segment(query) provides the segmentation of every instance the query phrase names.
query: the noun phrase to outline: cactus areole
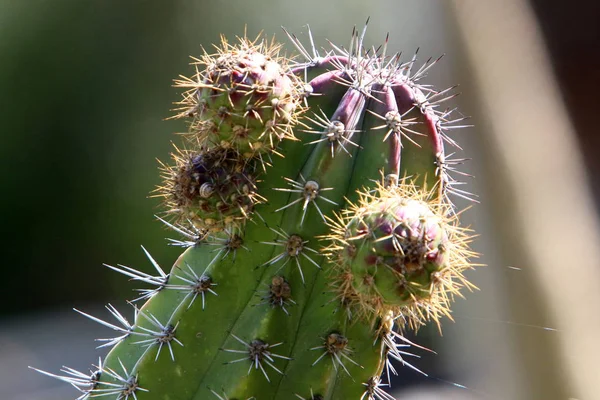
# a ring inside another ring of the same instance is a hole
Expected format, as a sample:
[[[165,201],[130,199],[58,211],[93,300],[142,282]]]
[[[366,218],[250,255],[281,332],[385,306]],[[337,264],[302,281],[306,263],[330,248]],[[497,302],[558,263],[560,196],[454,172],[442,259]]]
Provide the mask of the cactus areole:
[[[217,52],[194,59],[195,75],[174,82],[184,92],[175,117],[189,121],[184,143],[174,150],[171,163],[161,163],[163,182],[154,194],[163,199],[164,213],[157,218],[177,236],[170,243],[186,249],[167,273],[147,254],[157,274],[150,274],[125,266],[106,266],[139,282],[138,297],[129,302],[134,309],[131,322],[112,305],[106,307],[114,319],[106,321],[78,311],[116,333],[114,337],[100,341],[111,350],[88,374],[65,367],[58,374],[40,371],[70,384],[80,391],[79,400],[95,398],[154,400],[254,399],[393,400],[387,392],[391,358],[402,361],[408,341],[401,334],[449,315],[453,296],[472,287],[462,273],[473,267],[469,230],[460,227],[452,196],[469,197],[457,188],[451,173],[459,160],[446,159],[444,146],[456,144],[446,133],[462,121],[440,105],[453,96],[420,83],[435,61],[417,67],[415,60],[401,61],[399,56],[386,54],[387,42],[375,49],[363,48],[364,32],[353,31],[349,48],[333,46],[321,55],[313,45],[306,47],[293,35],[286,33],[301,55],[288,59],[274,40],[239,38],[233,45],[223,38]]]

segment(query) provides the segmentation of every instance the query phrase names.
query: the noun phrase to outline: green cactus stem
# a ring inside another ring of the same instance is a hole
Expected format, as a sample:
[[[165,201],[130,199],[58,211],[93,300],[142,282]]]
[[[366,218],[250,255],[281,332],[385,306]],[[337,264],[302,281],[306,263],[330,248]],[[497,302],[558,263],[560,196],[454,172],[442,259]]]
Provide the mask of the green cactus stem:
[[[448,98],[448,90],[436,91],[419,83],[433,63],[428,63],[413,73],[415,59],[402,63],[397,55],[387,56],[387,41],[378,49],[364,49],[364,32],[353,31],[349,50],[333,45],[323,58],[312,44],[308,49],[293,35],[287,35],[305,60],[295,62],[281,54],[281,45],[261,38],[240,38],[235,45],[223,39],[217,52],[194,59],[195,74],[177,79],[175,86],[185,90],[175,116],[189,121],[185,144],[172,153],[172,164],[161,163],[163,182],[154,195],[163,199],[165,213],[157,218],[181,237],[170,242],[186,249],[167,273],[146,252],[158,275],[151,275],[126,266],[108,267],[146,285],[131,303],[135,314],[131,322],[110,304],[107,308],[115,323],[78,312],[116,332],[116,337],[103,340],[101,347],[112,348],[90,376],[65,367],[62,375],[42,372],[69,383],[81,391],[80,400],[98,397],[147,400],[256,399],[393,400],[383,389],[390,372],[397,373],[389,361],[411,354],[403,349],[411,344],[401,334],[450,315],[451,300],[464,288],[473,288],[462,274],[473,266],[469,230],[461,228],[449,195],[467,196],[449,174],[457,161],[446,161],[444,144],[455,145],[445,132],[462,119],[450,119],[451,111],[438,111],[437,105]]]

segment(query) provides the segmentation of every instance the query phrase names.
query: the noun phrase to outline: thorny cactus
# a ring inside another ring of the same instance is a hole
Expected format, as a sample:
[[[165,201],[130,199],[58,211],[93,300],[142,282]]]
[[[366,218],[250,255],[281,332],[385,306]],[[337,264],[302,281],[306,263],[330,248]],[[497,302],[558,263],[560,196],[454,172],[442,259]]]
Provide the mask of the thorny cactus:
[[[163,183],[155,194],[164,199],[165,213],[160,220],[183,238],[171,242],[186,249],[167,274],[147,253],[157,273],[156,277],[126,266],[107,266],[147,286],[133,302],[134,318],[132,323],[111,305],[106,306],[116,321],[108,322],[78,311],[116,332],[115,338],[101,339],[112,351],[88,374],[64,367],[62,375],[44,373],[68,382],[80,391],[79,400],[91,398],[195,400],[206,399],[338,399],[394,399],[382,389],[391,371],[390,357],[402,361],[410,342],[402,334],[450,314],[449,304],[462,287],[471,288],[462,273],[472,267],[469,231],[459,227],[451,195],[465,196],[450,174],[459,161],[446,159],[444,144],[457,145],[446,133],[464,118],[452,119],[453,110],[440,110],[439,105],[452,96],[449,90],[438,91],[420,83],[434,61],[415,69],[415,58],[403,63],[398,55],[386,55],[387,38],[381,48],[364,49],[364,32],[353,32],[349,49],[334,46],[321,57],[313,43],[307,48],[293,35],[287,34],[304,59],[300,61],[281,55],[279,43],[242,38],[234,45],[223,39],[216,52],[194,60],[195,75],[177,80],[175,86],[185,90],[176,117],[190,120],[183,147],[174,150],[172,164],[162,164]]]

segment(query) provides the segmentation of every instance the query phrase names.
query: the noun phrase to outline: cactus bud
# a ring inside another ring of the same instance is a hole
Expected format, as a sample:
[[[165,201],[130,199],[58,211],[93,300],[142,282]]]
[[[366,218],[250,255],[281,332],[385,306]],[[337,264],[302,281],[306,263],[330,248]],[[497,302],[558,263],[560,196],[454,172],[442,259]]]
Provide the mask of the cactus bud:
[[[228,226],[239,226],[252,212],[256,204],[260,202],[261,198],[256,192],[256,173],[253,169],[251,164],[246,163],[235,151],[221,148],[214,148],[210,150],[197,152],[180,150],[173,155],[175,166],[163,166],[163,186],[159,188],[160,195],[164,197],[168,214],[174,214],[181,220],[190,220],[196,228],[212,231],[219,231]]]
[[[287,59],[278,55],[281,46],[272,43],[252,41],[243,38],[238,46],[232,46],[222,37],[222,46],[216,55],[205,54],[202,58],[195,61],[197,72],[192,78],[184,78],[177,81],[175,86],[187,89],[183,97],[179,117],[191,117],[190,130],[187,135],[193,141],[208,149],[216,147],[231,148],[246,158],[273,152],[281,139],[295,139],[292,129],[297,122],[301,108],[301,103],[304,84],[294,75],[289,73]]]
[[[360,193],[359,203],[342,212],[337,221],[331,220],[332,233],[326,237],[332,241],[329,254],[338,269],[338,288],[343,298],[347,299],[365,315],[380,317],[390,310],[407,320],[412,328],[416,328],[431,319],[438,322],[440,315],[448,315],[450,296],[464,286],[472,287],[462,276],[463,271],[472,267],[466,259],[474,254],[467,248],[470,237],[467,230],[457,226],[456,215],[448,213],[450,207],[430,199],[435,198],[435,192],[424,193],[402,179],[398,184],[387,186],[380,183],[374,193]]]

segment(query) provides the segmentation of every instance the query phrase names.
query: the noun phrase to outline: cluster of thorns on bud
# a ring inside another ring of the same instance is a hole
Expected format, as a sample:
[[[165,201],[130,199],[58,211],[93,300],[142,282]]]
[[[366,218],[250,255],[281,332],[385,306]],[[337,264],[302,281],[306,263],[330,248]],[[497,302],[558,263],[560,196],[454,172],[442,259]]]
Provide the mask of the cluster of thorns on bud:
[[[374,191],[360,193],[359,201],[329,220],[332,232],[324,237],[331,242],[326,251],[334,266],[334,285],[344,303],[360,315],[375,320],[391,311],[405,320],[409,327],[415,330],[428,321],[433,320],[439,325],[441,315],[450,317],[450,305],[454,295],[460,296],[460,289],[466,287],[470,289],[475,288],[462,274],[474,265],[468,260],[476,255],[468,248],[472,237],[469,230],[458,225],[457,215],[450,212],[450,206],[442,202],[430,201],[436,191],[427,192],[417,188],[404,179],[399,181],[395,178],[380,183]]]
[[[216,148],[207,151],[177,150],[172,156],[176,166],[161,165],[161,170],[164,183],[158,190],[160,196],[164,197],[167,208],[167,213],[176,216],[178,223],[190,221],[196,229],[204,229],[210,231],[221,231],[227,228],[240,227],[253,211],[255,206],[265,200],[256,192],[256,175],[254,170],[246,163],[240,161],[235,151]]]

